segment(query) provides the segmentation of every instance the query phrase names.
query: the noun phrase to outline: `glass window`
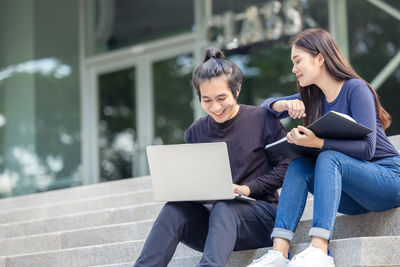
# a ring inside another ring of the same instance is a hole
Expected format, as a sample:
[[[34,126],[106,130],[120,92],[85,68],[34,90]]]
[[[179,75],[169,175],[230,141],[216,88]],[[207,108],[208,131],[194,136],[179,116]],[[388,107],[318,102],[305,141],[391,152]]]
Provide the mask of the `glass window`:
[[[221,14],[227,11],[231,11],[237,13],[243,12],[249,7],[252,5],[259,6],[259,7],[266,4],[267,2],[271,2],[272,1],[264,0],[244,0],[240,1],[234,0],[214,0],[212,3],[212,8],[213,14]]]
[[[193,59],[192,55],[182,55],[175,58],[155,63],[153,68],[154,78],[154,92],[155,124],[155,143],[162,144],[168,144],[181,143],[185,142],[184,137],[185,130],[190,126],[193,121],[193,112],[191,105],[193,98],[193,90],[191,86],[191,75],[193,68]]]
[[[207,40],[222,48],[233,49],[259,42],[270,41],[276,41],[286,37],[291,36],[299,32],[304,28],[309,27],[325,27],[327,20],[327,1],[317,0],[302,1],[298,0],[286,0],[278,1],[274,0],[266,1],[255,1],[255,0],[239,2],[235,1],[226,0],[222,1],[213,1],[214,15],[208,20],[206,34]]]
[[[284,34],[283,27],[276,39],[272,38],[265,38],[261,41],[246,45],[242,45],[234,49],[225,49],[225,52],[229,59],[236,64],[242,69],[244,76],[242,88],[240,95],[238,99],[239,103],[255,105],[260,105],[266,98],[293,94],[297,93],[296,80],[295,75],[291,72],[292,68],[292,63],[290,59],[290,51],[288,44],[291,34]],[[301,22],[302,28],[311,27],[319,27],[327,29],[328,25],[328,12],[327,1],[316,0],[314,1],[281,1],[283,4],[288,3],[301,3],[296,9],[301,15]],[[288,130],[302,123],[301,120],[284,120],[283,123]],[[285,9],[278,8],[276,13],[285,23]],[[275,1],[264,1],[261,7],[267,3],[277,2]],[[268,18],[260,15],[260,18],[268,22]],[[240,36],[241,30],[237,29],[236,33]],[[257,4],[255,0],[251,4]],[[235,1],[226,1],[230,3]],[[276,23],[274,27],[278,27]]]
[[[109,0],[105,1],[97,0],[87,2],[88,15],[87,20],[88,32],[89,56],[95,54],[102,53],[140,43],[158,39],[182,33],[191,31],[194,22],[193,9],[193,1],[169,0],[168,1],[130,0]]]
[[[99,125],[100,180],[104,181],[132,177],[133,175],[133,157],[135,145],[136,135],[135,84],[135,68],[130,68],[123,70],[101,75],[99,77],[99,104],[100,108]]]
[[[79,66],[78,27],[78,1],[46,0],[39,1],[5,0],[0,2],[0,105],[0,197],[25,194],[77,185],[82,183],[80,168],[81,164]]]

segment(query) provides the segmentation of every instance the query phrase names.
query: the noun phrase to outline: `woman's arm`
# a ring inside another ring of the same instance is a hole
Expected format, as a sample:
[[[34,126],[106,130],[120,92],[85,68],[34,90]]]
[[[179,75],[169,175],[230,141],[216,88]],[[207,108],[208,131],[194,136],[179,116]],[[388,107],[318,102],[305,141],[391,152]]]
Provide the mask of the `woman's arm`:
[[[295,119],[300,118],[305,116],[305,110],[303,102],[302,102],[299,94],[295,94],[293,95],[275,98],[269,98],[260,105],[268,110],[278,118],[282,119],[290,116]]]
[[[363,139],[359,140],[347,140],[325,139],[322,150],[335,150],[356,158],[364,160],[368,160],[372,159],[375,153],[377,134],[377,118],[374,98],[372,93],[367,85],[360,81],[361,82],[351,89],[349,96],[348,94],[347,103],[351,112],[350,116],[357,122],[373,130],[373,131]]]
[[[377,133],[377,120],[375,106],[374,97],[368,86],[362,81],[358,80],[352,84],[351,88],[348,88],[348,93],[345,98],[341,101],[342,105],[348,106],[349,115],[357,122],[373,130],[371,133],[364,138],[360,140],[325,139],[318,138],[308,129],[300,126],[291,130],[287,135],[287,142],[308,147],[315,147],[323,150],[335,150],[356,158],[364,160],[369,160],[373,158],[375,153]]]

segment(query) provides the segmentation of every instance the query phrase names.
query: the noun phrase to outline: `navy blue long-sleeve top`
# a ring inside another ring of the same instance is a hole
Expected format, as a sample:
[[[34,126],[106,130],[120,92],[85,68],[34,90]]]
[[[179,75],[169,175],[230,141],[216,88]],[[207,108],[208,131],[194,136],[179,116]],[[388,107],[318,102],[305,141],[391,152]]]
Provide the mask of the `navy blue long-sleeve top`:
[[[357,122],[373,130],[364,139],[358,140],[348,140],[324,139],[324,144],[321,150],[335,150],[356,158],[364,160],[373,160],[381,158],[399,155],[398,151],[395,148],[390,142],[385,133],[382,125],[376,113],[374,97],[367,84],[361,80],[357,79],[350,79],[345,81],[338,95],[335,100],[331,102],[327,102],[325,97],[323,97],[323,115],[331,110],[349,115]],[[261,106],[272,112],[276,116],[281,119],[289,116],[287,111],[281,112],[277,112],[271,109],[271,104],[279,100],[290,100],[297,99],[301,100],[300,94],[295,94],[290,96],[267,99]]]
[[[279,196],[276,190],[281,187],[289,161],[278,155],[272,154],[265,150],[265,145],[280,139],[286,135],[284,128],[276,117],[266,110],[260,107],[240,105],[237,115],[231,119],[223,123],[217,123],[211,116],[206,116],[195,121],[187,130],[185,134],[187,143],[226,142],[229,156],[233,183],[240,185],[247,185],[250,189],[250,197],[257,199],[264,200],[272,204],[277,204]]]

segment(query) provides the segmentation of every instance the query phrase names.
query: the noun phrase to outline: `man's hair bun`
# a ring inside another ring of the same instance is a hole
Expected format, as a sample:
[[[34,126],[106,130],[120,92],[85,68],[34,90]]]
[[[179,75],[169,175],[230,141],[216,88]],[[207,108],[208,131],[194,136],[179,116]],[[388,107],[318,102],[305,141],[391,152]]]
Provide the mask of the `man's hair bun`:
[[[212,58],[217,59],[225,59],[225,57],[222,51],[219,49],[215,47],[211,47],[206,50],[206,52],[205,57],[203,62],[205,62]]]

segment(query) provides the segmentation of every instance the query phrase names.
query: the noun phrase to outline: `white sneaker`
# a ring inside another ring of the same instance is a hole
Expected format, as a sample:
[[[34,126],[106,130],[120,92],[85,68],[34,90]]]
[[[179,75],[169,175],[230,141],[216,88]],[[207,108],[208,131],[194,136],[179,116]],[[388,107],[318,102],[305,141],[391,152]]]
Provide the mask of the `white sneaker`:
[[[270,249],[267,254],[264,255],[258,259],[254,260],[248,267],[287,267],[289,262],[289,260],[285,258],[281,252],[274,250]]]
[[[332,256],[330,255],[325,254],[321,249],[313,247],[310,245],[309,247],[300,253],[293,257],[293,258],[287,266],[290,267],[334,267],[334,261]]]

